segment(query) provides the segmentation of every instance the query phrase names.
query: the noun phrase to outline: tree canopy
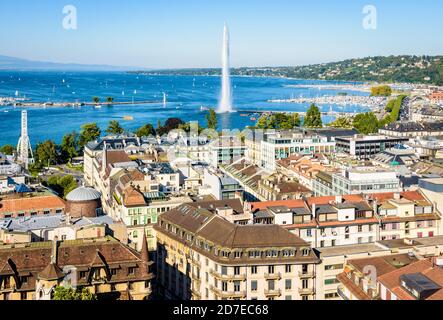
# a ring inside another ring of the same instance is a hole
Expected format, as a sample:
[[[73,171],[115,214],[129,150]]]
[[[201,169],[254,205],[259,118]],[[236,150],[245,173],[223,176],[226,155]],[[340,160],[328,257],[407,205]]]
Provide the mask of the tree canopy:
[[[96,123],[87,123],[89,124],[84,124],[81,128],[79,143],[80,148],[83,149],[86,144],[91,141],[97,140],[100,136],[101,135],[101,131],[99,127],[98,127]]]
[[[13,155],[16,150],[15,150],[14,146],[8,144],[6,145],[5,145],[1,147],[0,148],[0,152],[6,155]]]
[[[73,132],[65,135],[62,140],[60,147],[62,155],[62,160],[66,162],[71,162],[74,157],[78,156],[78,136],[76,132],[75,131]]]
[[[308,128],[321,128],[323,125],[321,115],[321,113],[318,107],[314,104],[312,104],[308,110],[306,116],[304,120],[304,126]]]
[[[390,86],[386,85],[383,85],[379,86],[375,86],[371,88],[371,96],[381,96],[388,97],[392,95],[392,89]]]
[[[301,122],[300,118],[298,113],[289,114],[281,113],[275,113],[277,114],[267,115],[263,114],[258,120],[255,127],[259,129],[274,129],[287,130],[295,128],[300,126]]]
[[[106,132],[111,135],[116,135],[123,134],[124,132],[123,126],[122,128],[120,124],[117,120],[111,120],[108,125]]]
[[[353,126],[357,129],[359,133],[364,134],[368,134],[377,133],[379,128],[379,122],[376,116],[373,112],[366,112],[368,113],[363,113],[356,115],[353,122]]]
[[[96,295],[91,293],[87,288],[83,288],[82,290],[76,289],[78,290],[71,288],[73,287],[66,288],[62,286],[57,286],[54,290],[53,300],[59,301],[60,300],[97,300],[97,299]]]
[[[216,130],[218,125],[218,118],[216,113],[214,109],[211,108],[206,116],[207,123],[207,127],[208,129],[212,129]]]
[[[168,118],[163,126],[162,127],[160,122],[159,125],[161,126],[157,129],[157,133],[160,135],[164,135],[175,129],[178,129],[181,125],[185,124],[185,122],[179,118]]]
[[[48,166],[52,164],[56,164],[58,159],[57,145],[56,145],[54,141],[50,140],[47,140],[43,142],[38,144],[37,144],[35,152],[36,161],[39,165],[44,166]]]
[[[54,176],[50,177],[47,181],[43,182],[43,185],[50,188],[56,192],[62,197],[64,198],[72,191],[78,187],[78,185],[74,177],[70,175],[65,175],[67,176]]]
[[[156,131],[153,126],[152,124],[148,124],[144,125],[136,130],[135,134],[139,137],[141,138],[142,137],[154,136],[156,135]]]

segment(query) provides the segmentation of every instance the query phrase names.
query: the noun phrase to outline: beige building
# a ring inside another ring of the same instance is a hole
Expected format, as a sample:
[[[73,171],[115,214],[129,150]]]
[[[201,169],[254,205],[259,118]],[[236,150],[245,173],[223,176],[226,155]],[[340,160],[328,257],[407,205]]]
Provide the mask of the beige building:
[[[150,298],[153,275],[150,270],[152,264],[149,260],[146,245],[140,254],[113,238],[108,237],[93,240],[57,241],[27,244],[23,245],[6,245],[0,246],[0,300],[52,300],[56,286],[65,285],[77,286],[77,288],[86,288],[100,300],[114,300],[123,299],[145,300]]]
[[[438,237],[379,241],[374,243],[344,246],[324,248],[318,248],[322,262],[317,269],[317,294],[316,298],[319,300],[343,300],[344,288],[337,277],[345,271],[345,266],[349,260],[365,259],[369,258],[390,256],[394,255],[405,254],[422,258],[427,257],[440,256],[443,251],[443,236],[436,236]]]
[[[305,241],[276,225],[236,225],[205,209],[185,204],[160,216],[158,225],[156,226],[158,243],[157,256],[157,272],[160,294],[167,299],[220,300],[314,300],[316,292],[315,282],[317,265],[320,261],[315,253]]]

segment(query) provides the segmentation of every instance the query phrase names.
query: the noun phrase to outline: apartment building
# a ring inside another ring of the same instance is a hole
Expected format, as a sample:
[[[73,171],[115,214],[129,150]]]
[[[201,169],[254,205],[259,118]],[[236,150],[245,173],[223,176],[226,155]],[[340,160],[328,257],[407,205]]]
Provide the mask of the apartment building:
[[[363,135],[356,135],[353,137],[339,137],[335,138],[336,144],[336,151],[339,153],[343,153],[351,156],[357,159],[368,159],[379,153],[392,148],[399,144],[403,144],[410,139],[398,137],[400,138],[378,135],[379,136]]]
[[[97,157],[102,155],[104,150],[113,151],[124,151],[126,148],[134,146],[137,147],[141,145],[140,139],[135,136],[123,135],[118,135],[116,136],[107,136],[100,140],[90,142],[85,146],[84,151],[84,176],[85,180],[88,185],[96,187],[96,180],[98,176],[99,172],[99,168],[98,161]]]
[[[158,243],[157,258],[157,271],[158,283],[162,296],[167,299],[222,300],[286,300],[311,300],[315,298],[315,276],[316,266],[320,261],[308,243],[277,225],[250,225],[246,226],[233,224],[214,213],[185,204],[162,215],[156,227]]]
[[[390,273],[400,268],[413,264],[419,260],[413,254],[399,254],[397,255],[390,255],[378,257],[374,257],[352,260],[348,260],[344,268],[344,272],[338,275],[337,278],[339,282],[338,293],[343,300],[378,300],[380,297],[378,278]]]
[[[382,275],[377,278],[379,286],[381,300],[410,300],[414,301],[429,300],[439,301],[443,300],[443,258],[442,255],[428,259],[424,259]]]
[[[334,153],[336,143],[330,139],[328,137],[314,134],[306,134],[302,132],[286,131],[288,132],[276,132],[272,134],[265,135],[260,146],[260,166],[270,171],[275,171],[277,166],[277,161],[288,158],[293,155],[297,154],[308,155],[316,154],[320,153],[325,154],[330,154]]]
[[[433,237],[441,234],[441,216],[435,206],[418,191],[411,191],[400,193],[388,193],[365,195],[350,195],[331,197],[314,197],[297,200],[259,202],[247,204],[247,209],[254,214],[254,224],[278,224],[282,226],[317,248],[369,243],[378,241],[411,238]]]
[[[441,227],[441,217],[434,204],[430,202],[417,190],[412,192],[377,194],[370,195],[378,211],[377,214],[380,224],[379,237],[380,240],[393,240],[397,239],[431,237],[441,234],[440,225]]]
[[[356,244],[371,243],[377,240],[377,230],[378,222],[371,206],[360,194],[355,196],[319,197],[315,197],[299,200],[277,201],[254,203],[250,204],[248,209],[254,213],[254,222],[258,224],[278,224],[308,242],[313,247],[318,248]]]
[[[321,154],[316,154],[312,156],[307,156],[293,155],[286,159],[280,160],[277,164],[277,171],[282,173],[287,176],[295,178],[301,184],[307,188],[311,190],[313,189],[313,183],[318,173],[323,172],[333,172],[334,168],[330,164],[326,156]]]
[[[439,136],[443,135],[443,122],[418,122],[411,121],[407,122],[397,122],[390,124],[379,130],[380,134],[392,137],[406,138],[410,139],[411,138],[429,136]]]
[[[244,189],[239,182],[235,179],[226,174],[219,170],[212,168],[204,168],[204,174],[202,183],[203,185],[199,189],[199,195],[209,195],[213,197],[217,200],[232,199],[238,198],[243,200],[244,193]]]
[[[209,143],[209,147],[208,156],[207,162],[216,168],[220,165],[228,165],[233,163],[245,157],[247,149],[246,145],[239,137],[233,136],[222,136],[217,139]]]
[[[313,191],[315,196],[331,196],[349,194],[369,194],[379,192],[397,192],[402,191],[400,180],[398,174],[395,170],[376,167],[356,167],[342,170],[343,171],[330,173],[326,172],[322,172],[318,174],[313,182]]]
[[[150,298],[152,290],[151,283],[154,277],[151,271],[152,262],[148,258],[146,246],[138,253],[111,237],[107,237],[93,240],[58,241],[35,243],[20,245],[0,245],[0,259],[2,266],[0,280],[0,300],[52,300],[56,286],[68,284],[70,279],[76,276],[78,287],[87,289],[92,293],[97,295],[98,300],[145,300]]]
[[[66,202],[62,199],[48,192],[33,192],[35,193],[23,194],[21,195],[13,194],[0,198],[0,219],[19,218],[26,218],[46,215],[61,214],[66,212]]]
[[[367,259],[373,259],[377,257],[387,257],[395,268],[395,260],[389,258],[390,256],[403,255],[413,258],[433,257],[440,256],[443,249],[443,236],[428,238],[423,238],[379,241],[374,243],[332,247],[318,248],[322,262],[317,269],[317,300],[342,300],[346,297],[354,299],[357,295],[352,296],[346,295],[343,286],[338,278],[338,276],[349,270],[346,266],[348,261],[352,260]],[[366,271],[364,274],[359,274],[361,283],[366,275],[374,282],[373,268],[369,269],[364,266],[360,269]],[[364,292],[358,295],[367,296],[368,292],[363,291]],[[365,288],[370,289],[367,285]],[[380,293],[377,297],[380,298]]]
[[[186,202],[192,202],[191,198],[181,193],[170,194],[166,194],[160,191],[160,184],[157,178],[152,175],[144,174],[139,169],[122,171],[120,174],[113,177],[110,182],[112,195],[109,199],[110,215],[115,219],[122,222],[127,226],[129,243],[136,249],[140,249],[143,244],[143,234],[145,234],[149,251],[154,252],[156,248],[155,233],[154,226],[157,222],[160,215]]]

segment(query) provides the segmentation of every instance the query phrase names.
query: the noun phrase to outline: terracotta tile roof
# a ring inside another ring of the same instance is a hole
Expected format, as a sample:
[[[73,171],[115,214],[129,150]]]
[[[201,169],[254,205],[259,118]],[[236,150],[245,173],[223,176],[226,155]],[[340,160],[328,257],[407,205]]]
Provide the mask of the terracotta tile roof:
[[[415,201],[425,200],[424,196],[418,191],[408,191],[406,192],[402,192],[401,195],[404,198],[408,200]],[[375,199],[380,202],[381,202],[389,200],[394,199],[394,193],[379,193],[375,194],[372,194],[370,198]]]
[[[106,154],[107,158],[107,162],[108,166],[110,163],[111,165],[117,163],[131,162],[131,160],[125,151],[117,150],[119,151],[107,151]]]
[[[124,190],[123,195],[123,201],[124,205],[128,207],[131,206],[142,206],[146,205],[146,202],[144,197],[142,193],[131,186],[129,186]]]
[[[435,266],[431,260],[425,259],[426,260],[421,260],[404,267],[378,277],[378,281],[389,290],[395,294],[396,294],[399,299],[406,300],[416,300],[408,292],[401,287],[400,276],[409,274],[420,273],[422,274],[437,284],[443,287],[443,269],[437,266]],[[443,289],[440,289],[425,300],[443,300]]]
[[[352,281],[348,278],[346,273],[340,273],[342,274],[337,275],[337,280],[338,280],[359,300],[371,300],[371,298],[359,287]]]
[[[0,214],[4,214],[9,213],[18,212],[39,211],[47,209],[65,209],[66,203],[62,199],[56,196],[41,196],[43,197],[24,198],[5,200],[0,200]]]
[[[260,210],[264,210],[270,207],[283,206],[285,206],[289,208],[304,208],[306,203],[302,200],[282,200],[280,201],[272,201],[258,202],[250,203],[250,207],[252,212],[254,212]]]
[[[322,205],[328,204],[332,202],[335,202],[335,198],[334,196],[331,196],[327,197],[312,197],[307,199],[307,203],[311,206],[314,204],[319,205],[324,204]],[[342,199],[346,202],[363,202],[366,200],[361,196],[363,195],[344,195]]]

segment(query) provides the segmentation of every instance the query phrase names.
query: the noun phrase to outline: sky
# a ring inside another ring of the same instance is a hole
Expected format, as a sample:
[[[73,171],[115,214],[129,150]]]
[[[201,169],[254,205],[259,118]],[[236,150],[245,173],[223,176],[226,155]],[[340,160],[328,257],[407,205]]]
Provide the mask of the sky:
[[[226,21],[231,29],[231,66],[278,66],[301,65],[337,61],[349,58],[398,54],[434,55],[443,54],[443,42],[441,38],[443,27],[443,2],[432,0],[309,0],[98,0],[6,0],[0,2],[0,54],[34,60],[68,63],[101,64],[150,68],[173,68],[220,67],[223,25]],[[77,30],[65,30],[62,23],[66,17],[62,9],[67,5],[73,5],[77,12]],[[362,27],[365,15],[362,9],[367,5],[373,5],[377,10],[377,28],[368,30]]]

